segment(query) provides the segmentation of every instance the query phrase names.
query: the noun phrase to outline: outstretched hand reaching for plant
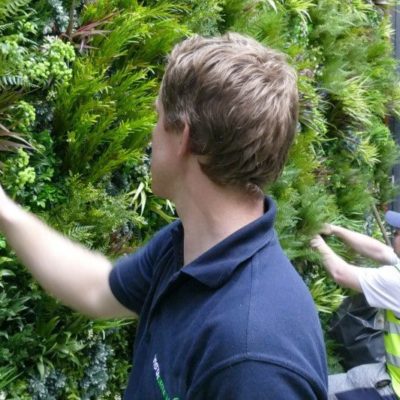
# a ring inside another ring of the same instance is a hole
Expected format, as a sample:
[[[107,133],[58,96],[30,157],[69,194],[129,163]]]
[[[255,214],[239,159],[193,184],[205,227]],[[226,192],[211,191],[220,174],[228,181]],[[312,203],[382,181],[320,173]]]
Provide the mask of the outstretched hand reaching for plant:
[[[316,250],[320,250],[326,246],[326,244],[322,237],[319,235],[315,235],[310,242],[311,247]]]
[[[329,224],[330,223],[325,223],[321,229],[320,232],[320,234],[327,235],[332,235],[333,233],[333,225]]]

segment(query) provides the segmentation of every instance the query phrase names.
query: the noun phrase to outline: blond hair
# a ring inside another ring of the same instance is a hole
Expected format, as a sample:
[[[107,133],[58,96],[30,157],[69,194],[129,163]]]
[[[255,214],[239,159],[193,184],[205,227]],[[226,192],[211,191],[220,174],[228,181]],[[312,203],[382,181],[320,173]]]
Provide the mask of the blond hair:
[[[169,57],[160,92],[160,98],[164,111],[164,123],[166,130],[180,131],[186,122],[189,126],[191,151],[195,154],[203,156],[199,162],[204,173],[217,184],[239,187],[249,191],[259,191],[267,184],[275,181],[282,171],[288,151],[296,133],[298,110],[298,97],[296,73],[287,63],[284,55],[274,50],[265,47],[253,39],[238,34],[230,33],[220,37],[208,38],[193,36],[176,45]]]

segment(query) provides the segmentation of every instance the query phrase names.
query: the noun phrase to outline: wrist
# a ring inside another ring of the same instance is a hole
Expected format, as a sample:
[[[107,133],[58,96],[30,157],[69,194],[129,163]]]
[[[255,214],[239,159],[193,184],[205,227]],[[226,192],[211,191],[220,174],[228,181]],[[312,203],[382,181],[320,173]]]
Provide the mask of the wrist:
[[[333,251],[325,242],[323,244],[322,242],[318,248],[318,250],[323,258],[325,258],[330,256],[335,253]]]
[[[330,248],[323,239],[320,235],[316,235],[311,241],[310,243],[312,248],[316,250],[322,255],[324,255],[329,252]]]

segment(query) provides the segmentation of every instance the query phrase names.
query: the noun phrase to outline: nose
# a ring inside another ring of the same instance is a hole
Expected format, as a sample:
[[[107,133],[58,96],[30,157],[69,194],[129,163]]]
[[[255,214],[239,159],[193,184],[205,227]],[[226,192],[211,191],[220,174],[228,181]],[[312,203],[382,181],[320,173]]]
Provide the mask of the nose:
[[[399,257],[400,255],[400,231],[397,231],[397,229],[394,233],[393,244],[393,248],[395,252]]]

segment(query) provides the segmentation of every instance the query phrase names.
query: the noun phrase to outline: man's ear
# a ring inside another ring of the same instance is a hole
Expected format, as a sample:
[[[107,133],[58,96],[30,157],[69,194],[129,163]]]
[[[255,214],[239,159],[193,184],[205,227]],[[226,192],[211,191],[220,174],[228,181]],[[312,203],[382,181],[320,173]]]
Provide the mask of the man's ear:
[[[188,155],[190,152],[190,129],[189,125],[185,122],[184,127],[181,133],[180,138],[179,149],[178,154],[181,156]]]

